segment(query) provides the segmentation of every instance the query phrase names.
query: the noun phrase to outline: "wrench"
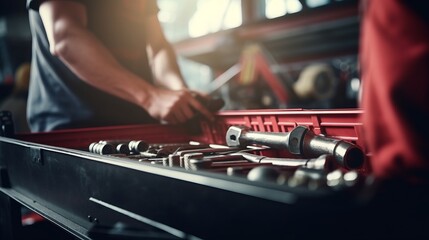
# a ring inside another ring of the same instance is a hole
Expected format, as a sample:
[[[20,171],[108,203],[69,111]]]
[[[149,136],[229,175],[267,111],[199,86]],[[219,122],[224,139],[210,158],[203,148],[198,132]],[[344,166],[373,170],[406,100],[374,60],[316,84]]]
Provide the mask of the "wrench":
[[[241,126],[231,126],[226,133],[226,142],[229,147],[242,147],[253,144],[265,145],[277,149],[285,149],[293,154],[311,158],[317,157],[324,154],[329,154],[334,156],[334,158],[339,165],[348,169],[357,169],[362,167],[365,159],[365,155],[359,147],[349,142],[337,139],[316,135],[305,126],[298,126],[291,131],[286,133],[260,132],[250,131],[249,128]]]

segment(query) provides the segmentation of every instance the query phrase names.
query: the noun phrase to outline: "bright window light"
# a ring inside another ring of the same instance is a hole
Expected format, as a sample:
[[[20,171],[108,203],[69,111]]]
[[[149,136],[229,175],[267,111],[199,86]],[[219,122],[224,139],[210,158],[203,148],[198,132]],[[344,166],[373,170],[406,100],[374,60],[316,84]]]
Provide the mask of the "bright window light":
[[[266,17],[269,19],[276,18],[285,15],[287,12],[286,7],[285,0],[265,0],[266,7],[265,10]]]
[[[287,12],[290,13],[294,13],[298,12],[302,10],[302,4],[297,0],[287,0],[286,2]]]
[[[328,4],[329,2],[329,0],[307,0],[306,2],[308,6],[308,7],[312,8],[317,7]]]
[[[265,14],[268,19],[271,19],[283,16],[289,13],[289,14],[298,12],[302,10],[302,4],[298,1],[300,0],[265,0]]]
[[[241,5],[240,1],[236,0],[198,0],[197,9],[192,17],[189,22],[189,33],[190,37],[196,37],[204,35],[224,29],[240,26],[242,22]]]

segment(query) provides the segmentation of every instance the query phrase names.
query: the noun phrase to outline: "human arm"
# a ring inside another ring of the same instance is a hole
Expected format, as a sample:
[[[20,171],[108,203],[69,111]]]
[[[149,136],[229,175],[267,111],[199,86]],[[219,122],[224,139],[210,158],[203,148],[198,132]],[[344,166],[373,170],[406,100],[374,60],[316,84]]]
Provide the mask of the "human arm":
[[[183,114],[187,114],[187,118],[192,117],[194,110],[201,113],[208,118],[213,118],[212,114],[207,111],[195,98],[195,95],[200,95],[200,99],[207,97],[197,92],[190,92],[187,87],[179,68],[176,54],[172,46],[165,36],[159,21],[156,15],[154,15],[149,17],[145,27],[146,29],[150,29],[150,34],[147,35],[148,47],[148,53],[155,81],[157,85],[164,89],[177,90],[183,95],[182,106],[181,105]],[[189,100],[189,104],[185,102]]]
[[[83,4],[73,1],[44,1],[40,6],[39,10],[47,36],[49,41],[51,53],[56,56],[73,72],[81,79],[92,86],[135,104],[145,109],[153,117],[171,123],[177,123],[185,121],[190,118],[188,114],[183,117],[182,108],[176,107],[181,105],[191,104],[181,91],[173,91],[159,88],[154,86],[143,80],[138,76],[124,68],[114,57],[111,53],[96,36],[87,29],[88,19],[86,8]]]

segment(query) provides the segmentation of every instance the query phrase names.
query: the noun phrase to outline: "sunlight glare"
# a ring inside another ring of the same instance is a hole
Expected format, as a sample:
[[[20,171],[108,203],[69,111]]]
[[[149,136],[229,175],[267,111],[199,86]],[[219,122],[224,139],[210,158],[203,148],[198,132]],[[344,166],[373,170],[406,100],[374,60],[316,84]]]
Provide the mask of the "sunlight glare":
[[[241,6],[240,1],[232,0],[199,0],[197,5],[197,9],[195,13],[189,22],[189,33],[190,37],[196,37],[204,35],[224,29],[229,28],[236,27],[242,24],[241,10]]]

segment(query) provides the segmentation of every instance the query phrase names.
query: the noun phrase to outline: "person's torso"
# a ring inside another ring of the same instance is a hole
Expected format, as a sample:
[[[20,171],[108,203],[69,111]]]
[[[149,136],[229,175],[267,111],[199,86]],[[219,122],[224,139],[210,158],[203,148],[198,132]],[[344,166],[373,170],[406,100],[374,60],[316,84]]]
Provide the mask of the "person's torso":
[[[33,131],[47,131],[55,129],[74,127],[89,127],[96,126],[155,122],[142,108],[99,90],[83,82],[58,59],[50,54],[48,40],[44,31],[43,24],[37,11],[29,10],[30,22],[33,36],[33,54],[28,113],[30,125]],[[146,37],[150,32],[145,29],[146,17],[157,12],[156,1],[138,0],[94,0],[82,1],[86,6],[88,18],[88,28],[110,51],[119,62],[130,71],[148,81],[152,81],[152,74],[150,70],[146,50]]]

